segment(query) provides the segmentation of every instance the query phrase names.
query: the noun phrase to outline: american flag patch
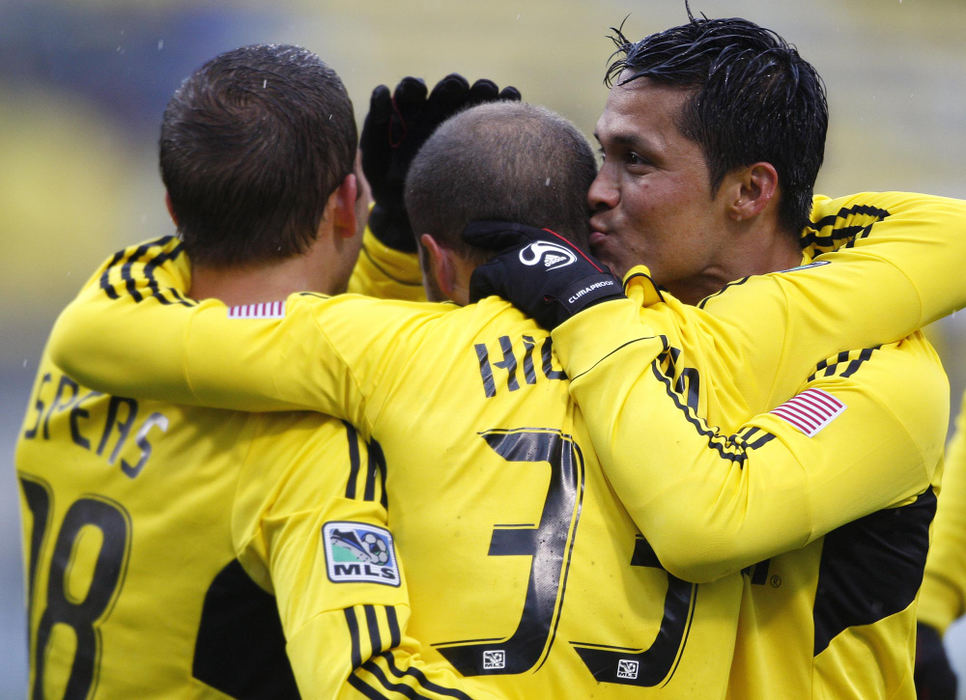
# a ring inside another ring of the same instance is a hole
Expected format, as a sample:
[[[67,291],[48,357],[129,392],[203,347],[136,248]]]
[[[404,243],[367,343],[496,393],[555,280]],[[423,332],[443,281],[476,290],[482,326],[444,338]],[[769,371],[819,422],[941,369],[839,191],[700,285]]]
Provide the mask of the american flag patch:
[[[769,412],[794,426],[806,435],[812,437],[822,430],[846,409],[846,405],[825,391],[812,388],[799,394]]]
[[[233,306],[228,308],[228,318],[234,318],[257,319],[283,318],[285,315],[285,301],[275,301],[275,302]]]

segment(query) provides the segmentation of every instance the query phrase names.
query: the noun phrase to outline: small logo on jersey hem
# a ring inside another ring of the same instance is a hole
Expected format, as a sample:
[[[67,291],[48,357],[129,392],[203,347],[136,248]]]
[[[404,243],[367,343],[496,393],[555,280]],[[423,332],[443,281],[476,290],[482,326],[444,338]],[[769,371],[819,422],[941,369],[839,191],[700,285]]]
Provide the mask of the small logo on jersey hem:
[[[264,319],[283,318],[285,315],[285,301],[276,301],[276,302],[242,305],[229,307],[228,312],[228,318],[259,319]]]
[[[621,679],[636,680],[639,672],[639,661],[628,659],[619,659],[618,661],[617,674],[616,672],[617,678]]]
[[[795,427],[809,437],[813,437],[827,426],[847,408],[845,404],[830,394],[820,389],[812,388],[801,393],[770,411],[773,414]]]
[[[348,521],[333,521],[325,524],[322,529],[322,533],[328,577],[332,581],[336,583],[367,582],[393,586],[399,586],[401,582],[400,572],[395,552],[392,534],[386,529],[364,523]]]

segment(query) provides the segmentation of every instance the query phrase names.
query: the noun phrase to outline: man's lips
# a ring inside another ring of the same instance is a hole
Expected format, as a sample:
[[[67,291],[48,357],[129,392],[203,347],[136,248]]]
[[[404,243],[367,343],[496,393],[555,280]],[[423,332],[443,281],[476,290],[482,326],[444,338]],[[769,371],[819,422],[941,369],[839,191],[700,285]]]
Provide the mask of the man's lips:
[[[601,231],[593,231],[590,235],[588,240],[589,246],[593,255],[608,268],[615,277],[620,277],[615,271],[613,264],[606,259],[606,252],[604,245],[607,239],[607,234]]]

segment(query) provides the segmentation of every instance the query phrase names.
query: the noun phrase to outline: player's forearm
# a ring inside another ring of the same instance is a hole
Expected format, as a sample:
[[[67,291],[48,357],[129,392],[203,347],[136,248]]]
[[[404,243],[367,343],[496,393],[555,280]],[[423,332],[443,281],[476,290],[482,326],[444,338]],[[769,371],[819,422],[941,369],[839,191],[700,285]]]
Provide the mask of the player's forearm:
[[[843,388],[841,380],[830,380],[849,406],[819,433],[811,436],[778,415],[767,412],[749,421],[733,434],[723,434],[696,417],[655,362],[635,381],[629,382],[627,368],[634,365],[634,349],[629,347],[603,361],[571,384],[571,390],[588,422],[592,441],[608,479],[664,566],[678,577],[699,582],[714,579],[769,557],[796,549],[844,524],[912,497],[928,488],[940,453],[929,425],[942,423],[930,405],[941,406],[941,387],[918,386],[927,396],[921,404],[907,402],[895,413],[898,397]],[[893,382],[893,394],[903,393],[903,387]],[[813,388],[832,390],[820,382]]]
[[[154,302],[147,302],[144,309],[137,309],[134,303],[124,299],[112,300],[93,290],[87,290],[64,309],[53,328],[49,340],[51,357],[58,366],[80,383],[108,394],[169,400],[178,403],[198,403],[184,377],[183,329],[165,323],[155,324],[151,321],[160,310]]]

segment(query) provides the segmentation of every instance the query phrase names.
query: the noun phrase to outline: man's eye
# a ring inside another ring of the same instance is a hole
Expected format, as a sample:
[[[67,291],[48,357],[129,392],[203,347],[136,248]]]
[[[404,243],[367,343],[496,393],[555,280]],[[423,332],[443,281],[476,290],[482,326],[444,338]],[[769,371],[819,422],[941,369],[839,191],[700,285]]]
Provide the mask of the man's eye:
[[[625,157],[627,163],[633,165],[639,165],[644,164],[645,160],[637,154],[633,152],[628,152]]]

